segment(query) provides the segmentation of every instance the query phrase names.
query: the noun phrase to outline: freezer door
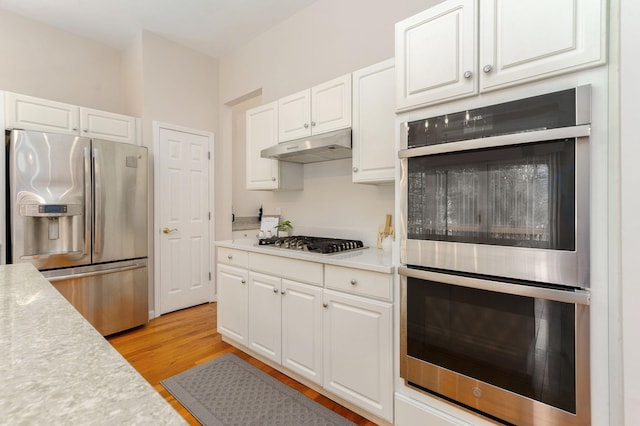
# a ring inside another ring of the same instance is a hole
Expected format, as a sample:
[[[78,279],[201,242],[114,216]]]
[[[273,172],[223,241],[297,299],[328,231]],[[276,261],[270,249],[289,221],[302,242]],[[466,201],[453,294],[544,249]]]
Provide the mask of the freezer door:
[[[147,148],[134,145],[93,139],[92,144],[93,159],[94,207],[94,236],[92,248],[93,263],[98,263],[146,257],[148,253],[148,157]]]
[[[31,262],[40,270],[90,264],[90,219],[91,215],[90,142],[88,138],[48,133],[15,130],[10,133],[8,158],[11,249],[10,262]]]
[[[147,259],[104,265],[99,265],[65,270],[47,271],[42,273],[66,299],[104,336],[144,324],[148,322],[148,274]]]

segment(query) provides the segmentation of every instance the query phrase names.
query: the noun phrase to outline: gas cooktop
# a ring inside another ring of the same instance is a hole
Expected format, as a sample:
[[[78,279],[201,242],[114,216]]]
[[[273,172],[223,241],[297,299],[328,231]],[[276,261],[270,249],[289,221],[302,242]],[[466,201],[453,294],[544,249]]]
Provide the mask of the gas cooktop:
[[[290,236],[286,237],[276,237],[259,240],[259,245],[270,246],[283,249],[296,250],[321,254],[332,254],[362,249],[366,248],[361,240],[356,240],[344,239],[321,237],[303,236]]]

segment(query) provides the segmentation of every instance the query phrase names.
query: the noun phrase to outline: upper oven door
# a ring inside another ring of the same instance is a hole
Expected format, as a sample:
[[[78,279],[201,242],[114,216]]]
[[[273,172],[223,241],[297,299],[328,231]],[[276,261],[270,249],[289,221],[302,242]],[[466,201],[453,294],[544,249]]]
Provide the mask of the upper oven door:
[[[588,202],[589,198],[588,157],[588,138],[591,128],[587,125],[575,125],[557,128],[544,128],[538,117],[533,125],[543,129],[464,140],[445,142],[443,133],[424,128],[434,144],[420,144],[400,152],[402,169],[401,190],[401,260],[404,264],[577,287],[588,287],[589,277]],[[491,109],[487,108],[482,112],[469,114],[481,118],[495,129],[505,128],[490,115]],[[461,137],[465,123],[452,130],[452,138]],[[419,121],[421,126],[432,127],[439,118]],[[413,136],[417,134],[414,121],[408,125]]]

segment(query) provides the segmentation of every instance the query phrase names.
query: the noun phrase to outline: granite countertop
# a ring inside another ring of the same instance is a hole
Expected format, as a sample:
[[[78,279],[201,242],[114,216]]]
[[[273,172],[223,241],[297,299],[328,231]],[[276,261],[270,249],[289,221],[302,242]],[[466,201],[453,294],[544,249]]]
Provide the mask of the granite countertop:
[[[72,424],[113,425],[117,424],[138,425],[168,425],[187,424],[184,420],[162,397],[67,301],[31,264],[0,265],[0,423],[66,425]]]
[[[394,269],[391,252],[386,252],[380,249],[374,248],[368,248],[349,252],[326,255],[279,248],[272,246],[259,246],[256,239],[241,239],[237,240],[215,241],[216,246],[272,255],[276,255],[296,259],[316,262],[325,264],[348,267],[386,273],[393,273]]]

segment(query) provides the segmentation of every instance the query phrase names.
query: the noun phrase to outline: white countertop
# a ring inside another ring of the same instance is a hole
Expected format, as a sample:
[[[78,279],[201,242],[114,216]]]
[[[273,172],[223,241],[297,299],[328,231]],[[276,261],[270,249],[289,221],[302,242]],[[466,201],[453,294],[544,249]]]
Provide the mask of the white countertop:
[[[325,255],[294,250],[277,248],[271,245],[259,246],[256,239],[241,239],[237,240],[216,241],[215,246],[285,257],[296,259],[309,261],[338,266],[342,266],[385,273],[393,273],[394,269],[391,251],[386,252],[380,249],[374,248],[368,248],[349,252]]]
[[[0,424],[32,424],[69,425],[73,424],[110,425],[122,424],[133,425],[174,425],[187,423],[152,387],[76,310],[31,264],[0,265]]]

